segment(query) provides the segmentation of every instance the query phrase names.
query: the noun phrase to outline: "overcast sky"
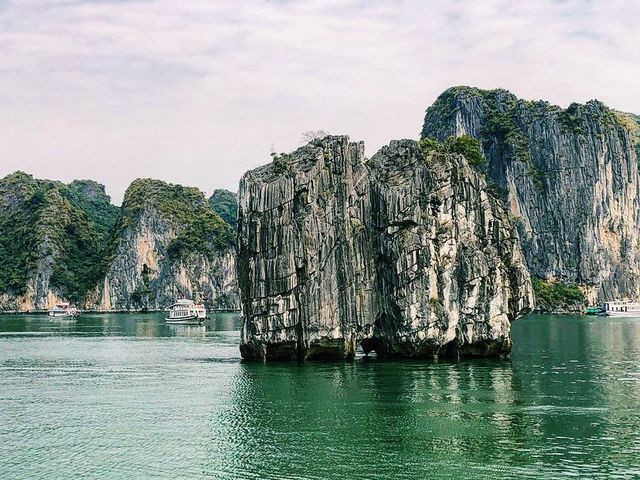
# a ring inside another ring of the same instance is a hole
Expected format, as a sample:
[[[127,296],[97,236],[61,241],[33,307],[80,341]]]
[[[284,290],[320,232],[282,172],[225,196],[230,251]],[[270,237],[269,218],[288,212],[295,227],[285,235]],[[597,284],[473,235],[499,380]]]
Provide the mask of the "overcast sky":
[[[404,1],[334,1],[94,0],[0,0],[0,177],[19,169],[40,177],[69,181],[75,178],[91,178],[103,183],[118,204],[128,184],[137,177],[151,177],[198,187],[209,194],[215,187],[236,190],[241,174],[270,160],[270,150],[287,151],[299,145],[304,130],[319,129],[365,141],[368,156],[392,138],[417,138],[425,109],[449,86],[463,84],[487,88],[504,87],[527,99],[543,98],[563,106],[596,98],[617,109],[640,112],[640,2],[623,0],[509,1],[498,0]]]

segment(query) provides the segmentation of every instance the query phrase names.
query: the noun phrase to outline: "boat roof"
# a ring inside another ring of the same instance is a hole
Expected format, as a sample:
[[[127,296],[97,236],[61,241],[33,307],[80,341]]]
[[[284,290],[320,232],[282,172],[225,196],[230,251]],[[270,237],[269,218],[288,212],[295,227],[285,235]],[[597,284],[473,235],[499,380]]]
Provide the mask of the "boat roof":
[[[186,299],[178,299],[175,304],[176,305],[187,305],[195,303],[192,301],[194,300]]]

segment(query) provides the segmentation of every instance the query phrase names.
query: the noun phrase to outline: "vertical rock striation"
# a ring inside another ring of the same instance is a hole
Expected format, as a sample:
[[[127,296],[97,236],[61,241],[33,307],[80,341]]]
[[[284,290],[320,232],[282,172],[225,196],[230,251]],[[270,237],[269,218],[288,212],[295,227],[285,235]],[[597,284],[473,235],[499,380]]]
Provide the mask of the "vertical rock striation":
[[[240,183],[238,268],[243,303],[242,356],[249,359],[352,358],[358,345],[381,356],[426,357],[441,355],[498,355],[510,352],[510,322],[532,309],[532,291],[516,230],[503,207],[488,192],[484,180],[470,169],[464,157],[444,154],[425,156],[415,141],[395,141],[366,162],[363,144],[350,143],[347,137],[329,137],[309,144],[288,155],[276,157],[271,164],[247,173]]]
[[[496,355],[510,351],[510,322],[531,310],[533,302],[529,274],[524,261],[516,228],[511,222],[503,206],[489,193],[484,179],[473,171],[461,155],[430,154],[426,158],[415,140],[392,141],[372,158],[372,177],[373,228],[376,232],[380,297],[382,301],[381,313],[372,340],[364,343],[365,350],[371,347],[386,354],[405,356],[460,355]]]
[[[468,135],[480,139],[488,165],[488,174],[503,192],[510,211],[517,218],[529,269],[535,277],[580,285],[587,293],[590,301],[609,300],[619,297],[640,295],[640,232],[639,228],[640,212],[637,151],[638,145],[638,117],[613,111],[596,100],[583,105],[573,104],[566,110],[543,101],[535,102],[524,101],[503,90],[486,91],[467,87],[455,87],[444,92],[426,112],[422,135],[443,141],[450,136]]]
[[[328,137],[302,147],[290,155],[276,156],[273,163],[248,173],[241,179],[238,218],[239,236],[238,267],[243,309],[242,341],[241,352],[244,358],[275,359],[318,358],[328,357],[343,358],[352,357],[360,340],[372,334],[375,317],[375,266],[372,254],[371,231],[364,222],[369,218],[369,177],[364,161],[364,144],[350,143],[347,137]]]

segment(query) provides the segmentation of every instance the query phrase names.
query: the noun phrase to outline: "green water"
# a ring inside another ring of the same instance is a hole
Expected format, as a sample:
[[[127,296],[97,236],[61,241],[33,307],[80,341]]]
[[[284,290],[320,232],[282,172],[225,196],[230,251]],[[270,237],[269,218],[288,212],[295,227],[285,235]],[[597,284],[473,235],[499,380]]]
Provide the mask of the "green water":
[[[352,364],[241,364],[238,352],[238,317],[230,314],[216,316],[203,327],[165,327],[161,315],[94,315],[71,320],[51,320],[42,316],[0,316],[0,479],[123,478],[320,479],[537,478],[640,478],[640,319],[615,320],[592,317],[531,316],[515,323],[513,332],[515,346],[512,361],[412,362],[377,362],[359,357]]]

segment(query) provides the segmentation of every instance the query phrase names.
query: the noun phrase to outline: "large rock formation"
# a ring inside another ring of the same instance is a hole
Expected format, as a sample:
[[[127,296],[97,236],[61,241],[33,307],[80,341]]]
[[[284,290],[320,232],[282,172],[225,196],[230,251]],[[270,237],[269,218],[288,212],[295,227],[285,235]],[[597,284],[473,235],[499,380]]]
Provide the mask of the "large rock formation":
[[[238,267],[243,306],[242,340],[241,351],[244,358],[293,358],[352,357],[361,339],[372,337],[376,314],[375,265],[370,224],[369,179],[368,170],[364,163],[364,144],[349,143],[346,136],[306,145],[292,154],[276,157],[273,163],[245,174],[240,183]]]
[[[177,186],[151,180],[138,180],[128,189],[122,209],[112,205],[102,185],[90,180],[77,180],[67,185],[60,182],[36,179],[20,171],[0,179],[0,310],[21,311],[44,310],[65,299],[83,308],[103,310],[130,310],[163,308],[181,296],[196,297],[214,308],[239,310],[239,294],[236,280],[234,227],[219,217],[209,205],[203,194],[196,189]],[[235,215],[234,193],[217,191],[211,201],[230,218]]]
[[[426,357],[441,355],[499,355],[510,351],[510,322],[529,311],[532,306],[532,289],[515,228],[501,204],[489,194],[486,183],[460,155],[431,154],[426,157],[415,141],[392,142],[367,162],[362,143],[350,143],[347,137],[329,137],[309,144],[288,155],[276,156],[271,164],[248,173],[241,179],[239,206],[239,253],[238,264],[243,306],[241,355],[248,359],[352,358],[358,345],[381,356]]]
[[[592,301],[628,296],[637,298],[640,294],[640,208],[637,149],[640,139],[637,116],[612,111],[598,101],[591,101],[584,105],[573,104],[566,110],[542,101],[536,102],[523,101],[504,90],[487,91],[465,87],[455,87],[444,92],[426,113],[422,136],[443,141],[451,136],[469,135],[480,140],[488,163],[488,174],[503,191],[509,210],[517,218],[529,269],[539,279],[580,285]]]
[[[109,219],[104,216],[102,225],[98,225],[91,219],[96,210],[108,211],[110,204],[102,185],[80,181],[68,185],[48,180],[38,180],[22,172],[16,172],[0,180],[0,310],[12,310],[23,311],[49,308],[62,298],[78,302],[84,293],[97,279],[101,247],[104,241]]]
[[[533,302],[529,274],[524,261],[516,228],[500,202],[490,194],[483,178],[472,170],[462,156],[430,153],[426,158],[415,140],[392,141],[372,158],[371,176],[373,225],[377,245],[378,285],[382,307],[373,338],[365,344],[392,354],[407,355],[430,355],[446,349],[448,354],[473,355],[489,355],[510,351],[510,322],[530,311]]]
[[[176,298],[185,297],[203,301],[215,308],[238,309],[239,303],[235,272],[234,234],[231,227],[212,211],[202,192],[195,188],[172,185],[157,180],[141,179],[132,183],[125,195],[119,218],[111,232],[110,241],[103,259],[103,279],[87,300],[87,308],[101,310],[159,309],[171,304]]]

